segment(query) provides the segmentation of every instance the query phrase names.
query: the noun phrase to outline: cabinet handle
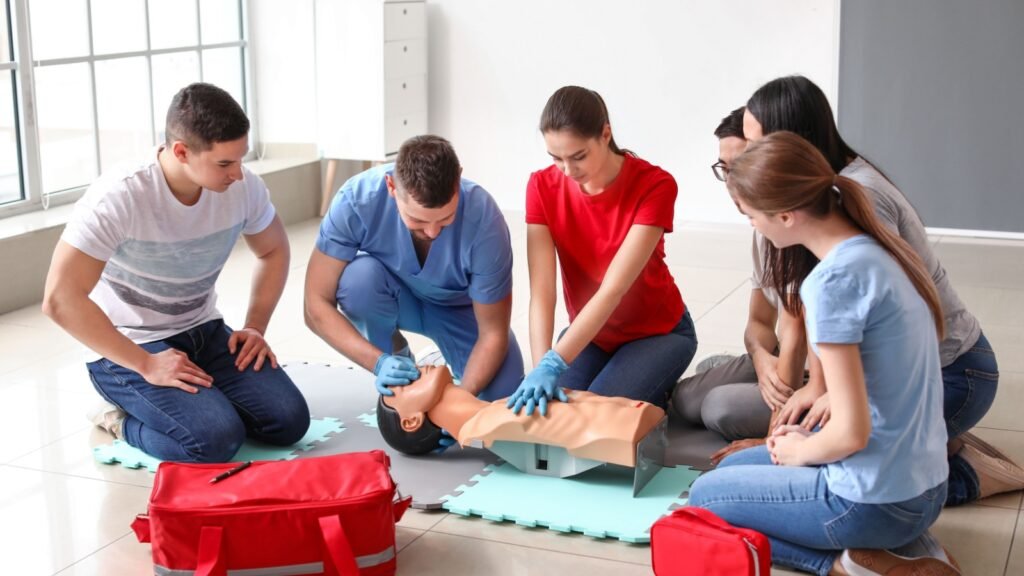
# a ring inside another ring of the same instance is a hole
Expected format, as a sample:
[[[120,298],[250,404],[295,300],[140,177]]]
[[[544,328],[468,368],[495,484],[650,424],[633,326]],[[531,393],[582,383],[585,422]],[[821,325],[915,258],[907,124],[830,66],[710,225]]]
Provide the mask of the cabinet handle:
[[[406,83],[403,82],[402,86],[403,90],[406,89]]]
[[[403,46],[403,52],[407,52],[407,46]]]
[[[407,9],[403,9],[403,15],[407,15]]]
[[[408,124],[407,120],[403,120],[403,126],[406,126]]]

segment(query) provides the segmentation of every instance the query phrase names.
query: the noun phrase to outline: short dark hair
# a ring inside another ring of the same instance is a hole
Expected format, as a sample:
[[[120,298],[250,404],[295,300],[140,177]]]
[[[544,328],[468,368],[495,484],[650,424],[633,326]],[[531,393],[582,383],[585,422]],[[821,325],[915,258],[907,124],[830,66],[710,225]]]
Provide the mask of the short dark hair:
[[[229,93],[219,87],[206,83],[193,83],[183,88],[174,96],[167,112],[165,128],[165,141],[168,146],[176,140],[183,141],[191,150],[202,151],[210,149],[214,143],[238,140],[249,132],[250,123],[244,111]]]
[[[422,426],[414,432],[408,432],[403,430],[399,413],[384,403],[383,396],[379,396],[376,412],[378,427],[383,438],[390,447],[404,454],[411,455],[421,455],[426,454],[437,448],[442,434],[441,428],[432,423],[428,418],[424,417]]]
[[[394,174],[404,191],[413,197],[416,202],[426,208],[439,208],[451,202],[460,180],[460,162],[450,142],[443,138],[435,135],[422,135],[410,138],[401,145],[396,158]]]
[[[731,112],[723,118],[713,133],[719,140],[730,137],[745,139],[743,128],[743,117],[746,106],[741,106]]]

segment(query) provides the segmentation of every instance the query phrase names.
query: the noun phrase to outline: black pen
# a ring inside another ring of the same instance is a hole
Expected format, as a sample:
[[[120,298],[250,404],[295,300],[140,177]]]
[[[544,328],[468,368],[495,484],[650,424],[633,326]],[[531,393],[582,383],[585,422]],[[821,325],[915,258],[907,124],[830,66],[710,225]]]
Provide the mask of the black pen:
[[[233,468],[230,469],[216,476],[210,480],[210,484],[214,484],[219,482],[233,475],[238,473],[252,465],[252,461],[246,461]]]

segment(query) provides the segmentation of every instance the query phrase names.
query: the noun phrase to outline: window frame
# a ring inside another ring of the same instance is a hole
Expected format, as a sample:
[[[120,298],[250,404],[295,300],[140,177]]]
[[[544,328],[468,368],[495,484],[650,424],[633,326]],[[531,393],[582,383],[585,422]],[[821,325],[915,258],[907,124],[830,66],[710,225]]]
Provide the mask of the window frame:
[[[6,0],[13,47],[12,60],[0,62],[0,74],[14,70],[15,122],[18,139],[22,199],[0,205],[0,220],[7,217],[46,209],[76,202],[92,182],[84,183],[80,186],[46,193],[42,187],[42,163],[36,97],[35,70],[40,67],[84,63],[88,63],[92,98],[92,124],[94,144],[94,157],[97,175],[102,173],[96,74],[96,62],[141,57],[145,58],[149,79],[150,137],[156,143],[156,116],[164,113],[154,109],[153,76],[153,56],[191,52],[197,55],[200,82],[204,79],[203,51],[227,48],[240,48],[242,84],[242,106],[250,120],[250,150],[256,150],[258,140],[257,126],[253,120],[256,116],[252,55],[249,39],[250,15],[248,0],[238,0],[241,38],[235,41],[204,44],[202,37],[202,21],[201,0],[195,0],[197,44],[171,48],[152,49],[149,13],[150,0],[142,0],[144,4],[146,49],[140,50],[96,55],[93,43],[92,0],[85,0],[89,45],[89,55],[33,61],[29,7],[30,0]]]

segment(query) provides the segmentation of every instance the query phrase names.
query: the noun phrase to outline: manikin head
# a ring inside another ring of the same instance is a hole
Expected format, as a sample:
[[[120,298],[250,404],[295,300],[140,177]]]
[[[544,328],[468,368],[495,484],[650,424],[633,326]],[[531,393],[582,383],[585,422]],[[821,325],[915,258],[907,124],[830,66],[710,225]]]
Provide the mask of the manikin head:
[[[446,366],[420,366],[421,377],[410,385],[390,387],[395,396],[379,396],[377,410],[377,422],[382,436],[389,446],[405,454],[416,455],[425,454],[436,448],[441,435],[441,429],[429,420],[426,414],[439,403],[446,388],[453,385],[452,375]]]

